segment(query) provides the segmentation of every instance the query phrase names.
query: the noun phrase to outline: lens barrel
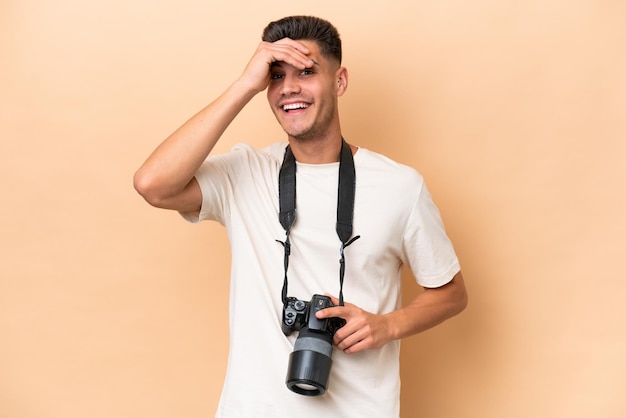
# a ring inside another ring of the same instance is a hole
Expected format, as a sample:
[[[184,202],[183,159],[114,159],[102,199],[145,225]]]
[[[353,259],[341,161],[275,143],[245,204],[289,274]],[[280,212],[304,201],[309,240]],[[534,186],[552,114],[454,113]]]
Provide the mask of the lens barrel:
[[[294,351],[290,354],[286,382],[288,388],[294,392],[302,395],[311,396],[318,396],[324,394],[326,391],[332,363],[331,357],[333,336],[326,332],[318,332],[312,331],[307,328],[302,328],[294,345]]]

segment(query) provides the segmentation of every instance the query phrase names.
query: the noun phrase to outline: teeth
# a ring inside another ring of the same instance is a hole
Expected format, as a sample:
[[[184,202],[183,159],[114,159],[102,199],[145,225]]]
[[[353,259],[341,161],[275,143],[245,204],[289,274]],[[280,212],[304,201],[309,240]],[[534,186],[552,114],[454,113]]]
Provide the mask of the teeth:
[[[307,104],[303,103],[294,103],[292,104],[288,104],[283,106],[283,110],[287,111],[292,110],[301,109],[305,109],[309,106]]]

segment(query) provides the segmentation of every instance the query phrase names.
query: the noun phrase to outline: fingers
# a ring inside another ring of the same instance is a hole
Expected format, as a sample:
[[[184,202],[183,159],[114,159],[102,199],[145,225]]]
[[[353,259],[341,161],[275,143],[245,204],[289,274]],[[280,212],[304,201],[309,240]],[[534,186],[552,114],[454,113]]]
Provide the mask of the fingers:
[[[314,62],[308,55],[310,54],[310,50],[300,43],[292,40],[287,37],[276,42],[270,43],[265,42],[261,44],[260,51],[264,56],[266,65],[271,65],[276,62],[283,62],[299,69],[304,69],[313,66]]]
[[[303,44],[288,38],[285,38],[272,43],[268,42],[261,42],[248,64],[242,75],[242,77],[251,88],[256,91],[263,91],[267,86],[270,79],[270,70],[273,64],[277,62],[283,62],[301,70],[312,67],[315,63],[308,57],[310,50]]]
[[[354,346],[368,338],[371,334],[368,324],[363,319],[358,312],[353,312],[347,315],[344,314],[344,319],[346,319],[346,324],[335,333],[334,337],[334,341],[338,348],[347,352],[354,352]]]
[[[345,306],[337,306],[326,308],[316,313],[316,316],[321,319],[325,318],[336,317],[342,318],[347,321],[344,326],[337,330],[334,336],[334,343],[338,348],[349,354],[355,353],[363,350],[379,348],[390,341],[391,337],[388,331],[388,325],[383,315],[377,315],[367,312],[355,305],[351,304],[345,304]],[[334,304],[339,301],[333,301]]]
[[[339,299],[329,293],[325,293],[325,296],[328,296],[331,300],[332,304],[336,306],[332,307],[329,307],[316,312],[316,317],[320,319],[335,317],[339,317],[345,319],[347,319],[346,315],[345,306],[339,306]],[[346,304],[347,307],[350,304]]]
[[[346,324],[335,333],[334,338],[334,342],[337,347],[347,353],[352,353],[364,349],[369,348],[366,341],[371,332],[368,325],[363,316],[364,312],[360,309],[353,305],[347,304],[344,306],[338,306],[326,308],[316,313],[317,318],[321,319],[335,317],[346,319]],[[332,297],[334,304],[338,303],[337,299]]]
[[[372,345],[372,339],[370,335],[365,329],[360,329],[355,332],[342,339],[336,333],[334,342],[338,349],[343,351],[348,354],[356,353],[356,352],[371,348],[375,348]]]
[[[273,43],[273,44],[280,45],[284,44],[286,45],[290,45],[304,54],[307,55],[311,52],[310,51],[305,45],[300,42],[299,42],[287,37],[279,40]]]
[[[316,312],[316,317],[319,319],[323,319],[327,318],[336,317],[347,319],[346,307],[337,306],[325,308]]]

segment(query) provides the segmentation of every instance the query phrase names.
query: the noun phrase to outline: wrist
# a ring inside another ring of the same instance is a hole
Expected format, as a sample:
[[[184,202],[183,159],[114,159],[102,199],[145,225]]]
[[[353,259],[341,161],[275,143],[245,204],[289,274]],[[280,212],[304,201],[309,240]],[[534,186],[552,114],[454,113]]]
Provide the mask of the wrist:
[[[406,308],[402,308],[384,315],[385,319],[385,324],[389,341],[400,340],[409,335],[411,334],[406,331],[410,328],[411,324],[410,320],[411,318],[409,314],[406,310]]]
[[[250,99],[260,92],[264,91],[267,86],[266,80],[261,83],[248,77],[243,73],[230,87],[234,89],[245,95]]]
[[[400,339],[400,331],[398,326],[397,311],[381,315],[380,316],[382,323],[382,328],[385,332],[385,343]]]

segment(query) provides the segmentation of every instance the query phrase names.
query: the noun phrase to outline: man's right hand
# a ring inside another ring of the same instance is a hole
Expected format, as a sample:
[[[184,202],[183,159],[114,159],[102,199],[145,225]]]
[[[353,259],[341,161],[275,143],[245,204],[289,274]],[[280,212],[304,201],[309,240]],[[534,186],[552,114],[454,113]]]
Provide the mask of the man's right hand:
[[[283,62],[297,68],[303,69],[311,67],[314,63],[308,56],[311,52],[301,43],[288,38],[284,38],[273,43],[267,42],[261,42],[245,69],[239,80],[240,82],[244,82],[254,91],[258,93],[266,89],[270,80],[270,73],[271,65],[275,62]]]

